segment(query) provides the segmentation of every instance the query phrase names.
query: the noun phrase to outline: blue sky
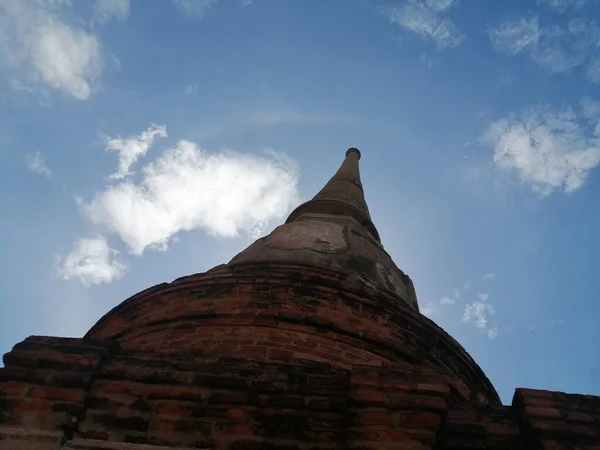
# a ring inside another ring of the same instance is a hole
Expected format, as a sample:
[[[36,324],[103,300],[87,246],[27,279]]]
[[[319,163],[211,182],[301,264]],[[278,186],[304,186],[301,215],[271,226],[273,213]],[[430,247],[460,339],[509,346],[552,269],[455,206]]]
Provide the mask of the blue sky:
[[[600,395],[600,339],[597,273],[600,247],[600,31],[600,2],[593,0],[339,0],[335,1],[267,0],[0,0],[0,350],[3,354],[28,335],[81,336],[99,317],[129,296],[149,286],[225,263],[259,236],[270,232],[298,203],[314,195],[340,165],[347,147],[360,147],[362,177],[372,215],[387,250],[414,281],[421,310],[461,342],[482,367],[507,404],[517,386]]]

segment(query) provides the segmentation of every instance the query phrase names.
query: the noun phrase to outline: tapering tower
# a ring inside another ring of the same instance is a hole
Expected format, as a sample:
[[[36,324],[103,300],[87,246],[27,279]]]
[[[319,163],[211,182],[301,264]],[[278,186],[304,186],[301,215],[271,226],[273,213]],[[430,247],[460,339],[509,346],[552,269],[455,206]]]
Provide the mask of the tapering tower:
[[[0,450],[101,449],[159,450],[172,448],[249,450],[256,449],[415,449],[524,448],[540,436],[522,430],[535,430],[531,424],[521,423],[522,409],[537,393],[517,394],[514,407],[502,407],[493,386],[463,348],[437,325],[420,314],[413,284],[387,254],[368,210],[359,173],[360,151],[351,147],[337,172],[313,198],[297,207],[284,223],[234,257],[228,264],[153,287],[131,297],[102,317],[82,339],[30,337],[5,356],[6,368],[0,370]]]

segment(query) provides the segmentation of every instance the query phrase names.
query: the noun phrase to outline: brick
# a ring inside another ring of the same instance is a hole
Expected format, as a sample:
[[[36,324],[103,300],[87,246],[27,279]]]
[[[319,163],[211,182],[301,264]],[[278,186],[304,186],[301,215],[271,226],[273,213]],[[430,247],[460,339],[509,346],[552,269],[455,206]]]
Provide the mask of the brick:
[[[209,436],[212,430],[212,424],[205,420],[193,418],[186,418],[181,420],[169,419],[157,419],[153,420],[149,429],[148,432],[154,435],[162,433],[199,433],[205,436]]]
[[[76,436],[77,436],[84,439],[97,440],[106,441],[110,438],[110,434],[108,432],[104,431],[91,430],[89,431],[78,431],[76,432]]]
[[[363,425],[380,425],[384,426],[388,425],[390,426],[394,425],[395,417],[393,413],[385,409],[380,409],[376,410],[368,410],[358,411],[355,415],[355,423]]]
[[[157,416],[166,416],[183,417],[189,414],[190,408],[189,404],[173,401],[161,401],[155,403],[153,409],[153,414]]]
[[[60,400],[78,403],[83,403],[85,396],[85,391],[78,389],[72,389],[47,386],[41,386],[37,385],[31,387],[28,396],[32,398],[41,398],[53,400]]]
[[[280,395],[276,395],[269,397],[266,404],[270,407],[277,407],[297,409],[300,408],[304,408],[306,404],[306,400],[302,397],[298,396]]]
[[[467,410],[459,409],[449,409],[447,413],[447,420],[451,422],[454,421],[473,422],[477,421],[478,415],[476,411]]]
[[[203,375],[196,375],[193,379],[193,385],[199,385],[213,388],[236,389],[248,389],[248,380],[241,378],[223,376]]]
[[[399,424],[404,428],[416,429],[435,430],[439,427],[441,420],[441,416],[435,413],[421,412],[410,412],[406,413],[400,413],[400,417]]]
[[[560,411],[557,409],[552,407],[532,406],[525,406],[524,410],[526,414],[537,417],[559,418],[562,416]]]
[[[349,400],[354,404],[381,405],[386,405],[388,402],[388,396],[384,393],[380,391],[372,390],[358,390],[352,391],[349,395]]]
[[[221,404],[244,405],[246,404],[251,405],[257,405],[261,403],[261,399],[257,394],[253,394],[246,392],[217,392],[209,395],[208,402],[210,403]]]
[[[571,411],[567,411],[566,413],[566,417],[568,421],[578,422],[589,423],[594,423],[595,421],[593,417],[589,414],[583,413],[584,412]]]
[[[446,401],[442,398],[438,397],[418,396],[410,396],[391,396],[389,404],[391,408],[404,409],[411,408],[428,411],[445,411],[447,406]]]
[[[382,386],[382,391],[388,392],[409,391],[414,388],[414,384],[408,381],[404,380],[384,380]]]
[[[101,425],[106,431],[117,431],[121,432],[130,431],[135,431],[146,432],[149,426],[149,422],[148,420],[138,416],[130,417],[118,417],[114,413],[110,414],[94,414],[92,418],[92,422],[97,425]]]
[[[514,424],[507,424],[491,423],[486,425],[488,435],[501,436],[508,436],[519,435],[520,431],[518,427]]]
[[[450,393],[450,388],[448,384],[434,384],[418,383],[417,386],[417,390],[419,391],[431,393],[438,393],[444,396],[448,396]]]
[[[225,433],[229,435],[253,436],[255,433],[252,427],[242,424],[218,423],[215,426],[215,432]]]
[[[0,396],[4,396],[23,397],[27,392],[30,388],[29,384],[11,381],[6,381],[4,382],[0,382]]]
[[[379,430],[367,428],[368,429],[355,429],[350,432],[350,437],[360,442],[360,441],[375,442],[381,445],[385,443],[392,443],[402,447],[403,444],[409,448],[417,444],[424,445],[431,445],[435,440],[435,433],[419,433],[405,430],[379,429]]]

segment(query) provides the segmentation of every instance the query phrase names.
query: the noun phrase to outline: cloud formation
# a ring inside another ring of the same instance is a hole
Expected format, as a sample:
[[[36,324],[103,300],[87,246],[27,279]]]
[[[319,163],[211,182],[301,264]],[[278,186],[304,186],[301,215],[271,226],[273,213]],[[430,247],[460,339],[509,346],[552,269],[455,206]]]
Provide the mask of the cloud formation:
[[[76,241],[72,250],[63,260],[59,259],[59,274],[63,279],[68,280],[75,278],[82,282],[85,286],[109,283],[122,277],[126,270],[126,266],[116,259],[119,251],[110,248],[105,238],[100,235],[90,237],[82,238]]]
[[[457,0],[409,0],[399,6],[393,8],[389,15],[391,22],[399,25],[406,30],[417,34],[423,38],[434,42],[439,50],[456,47],[462,44],[466,38],[465,37],[451,19],[445,16],[448,9],[457,4]]]
[[[486,332],[490,339],[494,339],[498,335],[498,331],[497,327],[489,325],[489,316],[494,315],[495,311],[494,307],[488,302],[489,297],[489,293],[478,294],[478,299],[465,306],[464,312],[462,320],[465,323],[472,323],[475,327],[483,332]]]
[[[245,232],[255,235],[260,232],[269,221],[282,218],[298,200],[297,184],[299,171],[295,163],[283,155],[271,151],[262,156],[258,156],[227,151],[211,154],[190,141],[180,140],[175,146],[164,151],[162,155],[142,168],[142,178],[138,184],[129,179],[108,186],[87,202],[79,200],[81,211],[90,221],[118,235],[134,255],[140,255],[148,248],[163,250],[167,248],[169,241],[179,232],[200,229],[216,237],[233,237]],[[146,153],[136,151],[141,147],[133,145],[135,155]],[[165,128],[153,127],[154,133]]]
[[[6,70],[14,74],[18,74],[17,78],[26,77],[32,81],[45,84],[72,97],[81,100],[89,98],[94,84],[100,76],[103,68],[101,45],[96,36],[77,26],[70,25],[61,19],[61,9],[70,7],[71,3],[66,0],[0,0],[0,57]]]
[[[600,117],[592,99],[582,99],[582,111],[578,114],[569,108],[561,111],[546,107],[533,108],[518,117],[498,120],[490,125],[481,141],[493,148],[493,159],[496,166],[502,170],[515,174],[524,182],[530,185],[534,191],[546,196],[558,189],[570,193],[580,188],[585,183],[590,171],[600,164]]]
[[[40,151],[32,154],[27,154],[26,157],[27,169],[32,172],[43,176],[47,178],[51,178],[51,171],[46,164]]]
[[[455,305],[456,300],[449,297],[444,297],[436,302],[429,302],[424,306],[420,308],[421,314],[425,315],[430,318],[437,317],[435,316],[440,316],[445,308]]]
[[[138,135],[126,138],[107,138],[106,147],[106,151],[115,151],[119,152],[119,157],[118,170],[109,178],[118,179],[122,179],[132,174],[129,170],[132,165],[141,157],[145,154],[156,139],[160,137],[167,137],[166,128],[162,126],[151,125],[149,128]]]
[[[545,6],[558,13],[562,13],[568,10],[568,9],[579,10],[586,6],[596,3],[598,3],[598,0],[537,0],[537,4],[541,6]]]
[[[94,20],[99,24],[103,24],[113,19],[120,20],[126,19],[130,11],[130,0],[95,0],[93,7]]]
[[[538,15],[534,15],[527,18],[504,22],[498,26],[487,31],[493,47],[497,52],[508,55],[524,55],[528,57],[542,68],[552,73],[567,73],[580,66],[585,66],[585,76],[587,80],[596,83],[600,83],[600,54],[598,44],[600,40],[600,26],[595,20],[579,18],[570,20],[563,27],[555,25],[541,26]]]
[[[189,84],[185,86],[184,93],[189,96],[195,95],[198,93],[199,89],[199,88],[198,84]]]
[[[184,14],[189,17],[198,19],[202,17],[211,7],[220,0],[171,0],[171,3],[180,11]]]

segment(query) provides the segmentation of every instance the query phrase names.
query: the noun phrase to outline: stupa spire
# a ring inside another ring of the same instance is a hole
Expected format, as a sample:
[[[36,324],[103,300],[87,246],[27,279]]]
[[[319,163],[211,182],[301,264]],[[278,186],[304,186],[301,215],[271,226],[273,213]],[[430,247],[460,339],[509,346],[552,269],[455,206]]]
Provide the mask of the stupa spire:
[[[417,300],[412,282],[397,266],[382,246],[379,234],[372,221],[364,195],[359,169],[360,151],[355,148],[350,148],[337,172],[312,199],[298,206],[289,216],[285,223],[274,230],[267,236],[258,240],[233,258],[228,265],[233,266],[241,263],[274,261],[287,263],[316,265],[337,271],[343,275],[347,281],[370,287],[393,297],[410,308],[418,310]]]
[[[323,188],[310,200],[297,207],[289,216],[286,223],[298,220],[305,214],[321,214],[350,217],[354,219],[380,243],[380,236],[372,221],[366,201],[360,177],[359,162],[362,153],[356,148],[351,148],[346,151],[345,158],[338,170]]]

